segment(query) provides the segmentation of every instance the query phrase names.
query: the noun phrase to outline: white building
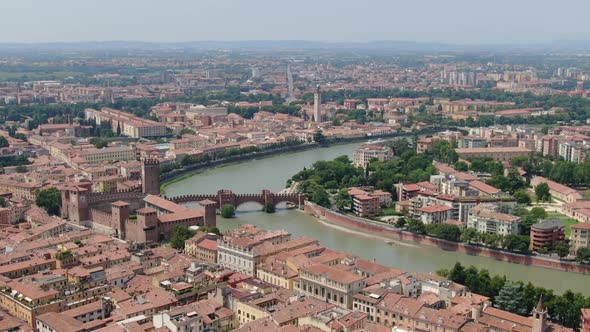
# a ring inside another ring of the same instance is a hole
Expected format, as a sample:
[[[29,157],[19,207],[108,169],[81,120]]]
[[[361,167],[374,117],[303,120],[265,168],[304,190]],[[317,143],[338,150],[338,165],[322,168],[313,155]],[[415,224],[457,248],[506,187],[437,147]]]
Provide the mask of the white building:
[[[519,235],[520,222],[522,220],[516,216],[508,214],[496,212],[496,208],[494,205],[486,204],[482,204],[471,209],[467,223],[467,227],[474,228],[481,233],[488,233],[502,235]]]
[[[355,150],[353,157],[353,166],[358,167],[366,168],[372,159],[377,159],[382,162],[392,160],[394,155],[392,149],[386,146],[379,145],[373,144],[364,144]]]

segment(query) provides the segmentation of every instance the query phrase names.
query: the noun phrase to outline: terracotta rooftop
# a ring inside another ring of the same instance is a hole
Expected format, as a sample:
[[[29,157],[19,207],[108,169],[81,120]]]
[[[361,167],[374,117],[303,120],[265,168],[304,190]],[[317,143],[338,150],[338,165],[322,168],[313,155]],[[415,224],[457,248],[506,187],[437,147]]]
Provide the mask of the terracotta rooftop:
[[[434,204],[436,205],[432,205],[424,207],[417,209],[419,211],[425,213],[432,213],[443,212],[448,211],[453,209],[453,208],[447,205],[441,204]]]

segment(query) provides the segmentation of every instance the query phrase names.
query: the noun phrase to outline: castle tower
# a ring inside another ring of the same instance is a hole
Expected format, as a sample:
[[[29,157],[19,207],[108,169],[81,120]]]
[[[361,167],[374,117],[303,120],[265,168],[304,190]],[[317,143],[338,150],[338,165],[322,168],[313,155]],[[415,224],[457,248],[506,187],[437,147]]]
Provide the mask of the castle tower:
[[[160,165],[158,159],[145,159],[142,163],[141,171],[142,187],[143,194],[160,195]]]
[[[111,227],[117,230],[119,239],[126,239],[126,223],[129,218],[130,212],[129,210],[130,204],[126,202],[122,201],[117,201],[112,203],[111,204],[112,223]]]
[[[157,242],[159,238],[159,232],[157,212],[154,208],[145,207],[147,208],[142,208],[135,211],[137,215],[136,227],[134,230],[133,234],[129,234],[131,239],[136,242],[141,243],[153,242]]]
[[[321,123],[321,100],[320,87],[318,84],[316,92],[314,95],[314,104],[313,108],[314,112],[313,113],[314,121],[319,123],[320,121]]]
[[[539,299],[539,301],[536,307],[533,311],[533,323],[532,332],[544,332],[546,328],[547,309],[544,307],[543,300],[543,295],[541,295]]]
[[[200,205],[204,208],[205,212],[204,219],[204,226],[211,227],[216,227],[216,213],[217,207],[216,209],[217,204],[215,201],[209,200],[204,200],[199,202],[199,206]]]
[[[79,223],[88,219],[88,212],[87,189],[80,187],[67,187],[62,189],[61,190],[61,196],[62,200],[60,212],[62,218],[67,219],[72,222]]]

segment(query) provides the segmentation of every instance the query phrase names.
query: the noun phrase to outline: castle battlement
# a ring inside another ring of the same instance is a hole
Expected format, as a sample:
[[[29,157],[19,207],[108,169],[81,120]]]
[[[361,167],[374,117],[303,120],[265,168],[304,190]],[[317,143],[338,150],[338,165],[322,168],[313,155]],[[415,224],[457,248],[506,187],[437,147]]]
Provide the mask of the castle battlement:
[[[159,166],[160,164],[159,160],[157,159],[144,159],[142,163],[148,166]]]
[[[124,189],[111,191],[101,192],[90,192],[86,195],[89,197],[97,197],[116,194],[121,194],[133,192],[140,192],[140,189],[138,188],[131,188],[129,189]]]

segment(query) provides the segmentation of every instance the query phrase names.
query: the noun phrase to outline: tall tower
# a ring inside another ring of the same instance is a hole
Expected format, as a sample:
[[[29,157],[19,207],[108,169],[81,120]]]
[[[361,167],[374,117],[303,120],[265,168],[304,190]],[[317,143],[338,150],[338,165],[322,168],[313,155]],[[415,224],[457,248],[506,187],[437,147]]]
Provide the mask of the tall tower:
[[[321,122],[321,101],[320,86],[318,85],[316,91],[314,95],[314,112],[313,114],[315,123],[316,122]]]
[[[543,295],[541,295],[539,299],[539,301],[536,307],[533,311],[533,323],[532,332],[544,332],[546,327],[546,324],[547,310],[544,306],[543,301]]]
[[[141,173],[142,187],[143,194],[160,195],[160,165],[158,159],[146,159],[142,161]]]

